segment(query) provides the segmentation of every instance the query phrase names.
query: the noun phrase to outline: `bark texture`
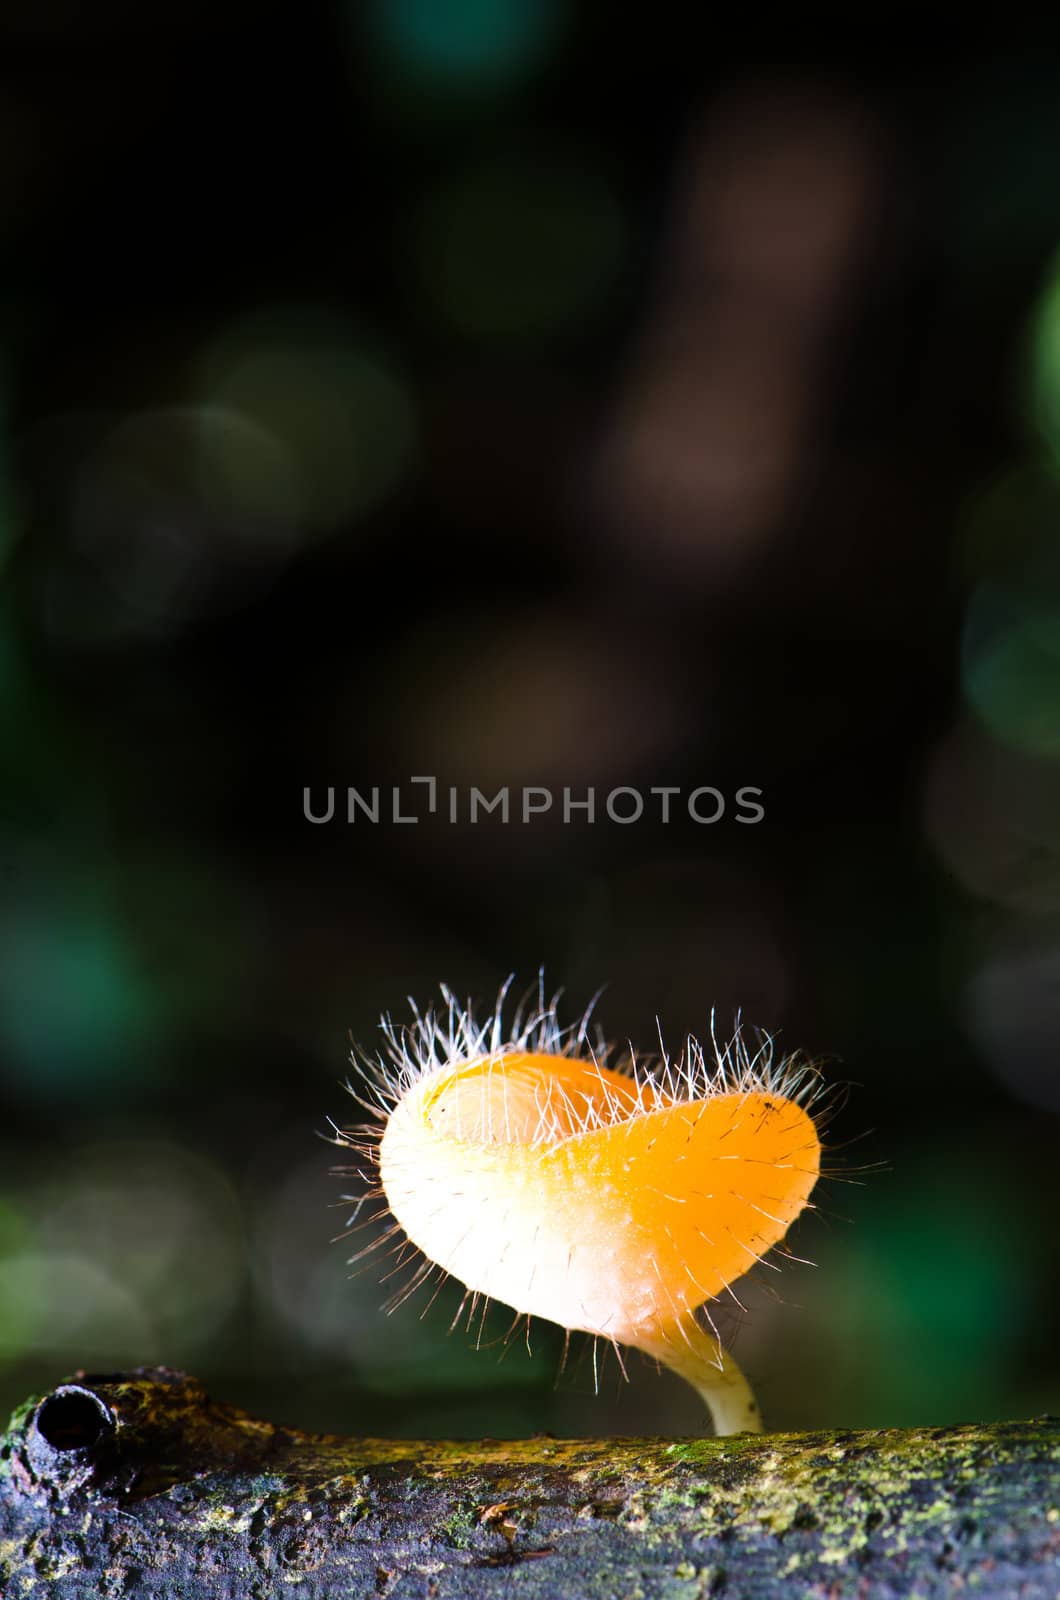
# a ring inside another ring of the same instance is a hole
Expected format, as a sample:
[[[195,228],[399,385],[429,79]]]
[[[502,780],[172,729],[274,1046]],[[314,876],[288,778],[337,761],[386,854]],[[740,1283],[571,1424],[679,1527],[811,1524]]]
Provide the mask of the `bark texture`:
[[[209,1398],[197,1381],[164,1368],[76,1379],[16,1411],[0,1449],[0,1594],[4,1597],[240,1597],[386,1597],[390,1600],[468,1600],[489,1595],[537,1600],[754,1600],[974,1596],[990,1600],[1056,1600],[1060,1592],[1060,1420],[917,1430],[767,1435],[688,1440],[408,1442],[309,1435],[261,1421]]]

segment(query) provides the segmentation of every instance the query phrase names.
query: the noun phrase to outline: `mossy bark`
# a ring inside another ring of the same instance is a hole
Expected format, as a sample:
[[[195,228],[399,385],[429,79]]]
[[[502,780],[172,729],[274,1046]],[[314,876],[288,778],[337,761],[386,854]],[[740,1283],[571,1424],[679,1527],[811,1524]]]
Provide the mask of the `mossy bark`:
[[[1001,1600],[1055,1600],[1060,1590],[1060,1421],[889,1431],[765,1435],[696,1440],[409,1442],[309,1435],[260,1421],[208,1398],[197,1381],[163,1368],[122,1375],[84,1376],[16,1412],[0,1451],[0,1593],[8,1600],[29,1596],[272,1597],[386,1597],[390,1600],[458,1600],[497,1595],[556,1600],[646,1600],[724,1595],[727,1600],[954,1595],[958,1591]]]

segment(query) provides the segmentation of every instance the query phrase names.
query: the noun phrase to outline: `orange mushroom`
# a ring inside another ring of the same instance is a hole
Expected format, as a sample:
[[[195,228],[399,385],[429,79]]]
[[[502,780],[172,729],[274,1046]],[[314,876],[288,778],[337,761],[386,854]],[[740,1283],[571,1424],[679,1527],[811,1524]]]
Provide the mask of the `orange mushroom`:
[[[560,1028],[554,1001],[502,1028],[502,1002],[483,1025],[444,988],[445,1013],[417,1013],[407,1028],[384,1022],[388,1052],[368,1067],[375,1126],[339,1135],[371,1158],[397,1229],[422,1252],[421,1279],[433,1263],[475,1294],[651,1354],[690,1382],[708,1404],[718,1434],[762,1428],[746,1377],[695,1314],[780,1242],[807,1202],[819,1175],[821,1145],[810,1110],[820,1084],[815,1069],[797,1058],[775,1058],[769,1038],[759,1036],[753,1056],[740,1029],[723,1049],[713,1039],[710,1054],[691,1038],[681,1059],[608,1065],[613,1052],[589,1041],[587,1017],[575,1029]]]

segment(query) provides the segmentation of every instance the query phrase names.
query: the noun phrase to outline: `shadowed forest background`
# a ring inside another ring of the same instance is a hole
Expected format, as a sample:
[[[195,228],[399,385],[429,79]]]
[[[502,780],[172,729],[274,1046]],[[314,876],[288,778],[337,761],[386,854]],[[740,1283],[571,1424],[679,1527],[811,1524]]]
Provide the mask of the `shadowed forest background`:
[[[605,1359],[596,1398],[588,1347],[547,1327],[447,1331],[461,1294],[451,1285],[387,1316],[373,1265],[351,1279],[326,1120],[357,1119],[342,1086],[350,1038],[373,1048],[379,1013],[431,1002],[441,980],[489,1007],[508,973],[565,988],[572,1021],[602,984],[599,1022],[648,1052],[740,1010],[852,1086],[829,1134],[850,1178],[824,1184],[789,1242],[814,1264],[759,1270],[721,1319],[771,1427],[992,1420],[1060,1410],[1060,59],[992,45],[980,55],[893,65],[875,48],[817,50],[804,40],[693,47],[667,8],[618,19],[562,0],[397,0],[343,8],[175,3],[5,6],[0,64],[0,1410],[79,1366],[182,1365],[219,1395],[281,1421],[332,1430],[476,1435],[696,1431],[703,1420],[677,1380]],[[398,784],[763,790],[764,820],[343,821],[341,790]],[[337,817],[317,827],[303,817],[303,788],[340,790]]]

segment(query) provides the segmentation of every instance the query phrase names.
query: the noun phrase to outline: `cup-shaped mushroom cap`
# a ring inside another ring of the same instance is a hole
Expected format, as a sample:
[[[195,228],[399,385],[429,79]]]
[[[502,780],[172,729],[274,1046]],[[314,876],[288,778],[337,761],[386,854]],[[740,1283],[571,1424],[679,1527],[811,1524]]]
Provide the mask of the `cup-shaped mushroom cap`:
[[[441,1068],[420,1080],[396,1104],[383,1133],[379,1154],[381,1180],[394,1217],[424,1254],[474,1291],[563,1325],[631,1344],[643,1343],[724,1289],[781,1239],[806,1203],[819,1174],[820,1145],[813,1119],[797,1102],[765,1087],[718,1088],[696,1098],[680,1099],[667,1086],[570,1057],[512,1052]]]

